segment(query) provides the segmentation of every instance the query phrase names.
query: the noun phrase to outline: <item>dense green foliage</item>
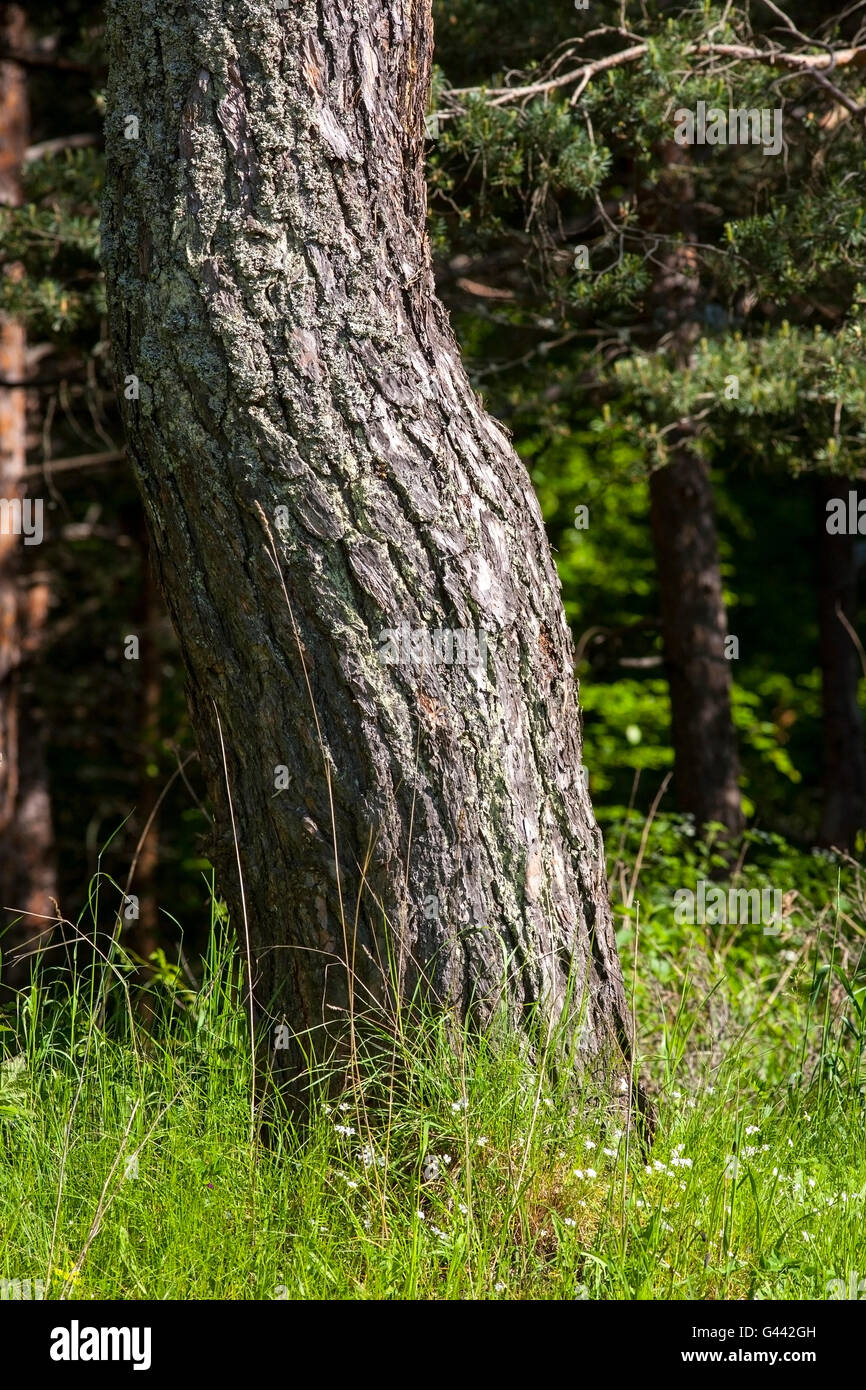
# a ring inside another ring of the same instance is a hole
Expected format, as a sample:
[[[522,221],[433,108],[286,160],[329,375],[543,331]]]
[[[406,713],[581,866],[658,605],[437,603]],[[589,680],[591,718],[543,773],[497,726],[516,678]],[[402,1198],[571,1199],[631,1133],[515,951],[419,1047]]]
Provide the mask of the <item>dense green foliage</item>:
[[[834,73],[835,91],[799,74],[721,55],[693,56],[696,42],[745,45],[760,54],[773,45],[809,51],[768,11],[716,6],[626,6],[618,27],[592,13],[540,18],[535,6],[519,9],[495,26],[474,2],[439,4],[440,130],[431,150],[431,210],[445,291],[473,373],[493,411],[511,426],[517,447],[529,462],[557,552],[566,606],[578,643],[587,746],[595,800],[627,799],[633,774],[669,767],[668,706],[660,653],[646,479],[688,427],[688,446],[712,464],[730,631],[741,639],[734,675],[734,718],[742,747],[744,807],[755,822],[808,844],[818,816],[820,683],[813,571],[814,501],[811,478],[819,470],[838,476],[840,495],[863,470],[866,432],[866,356],[863,339],[864,160],[861,123],[841,103],[863,100],[859,69]],[[661,150],[673,137],[675,108],[718,105],[780,109],[785,143],[777,158],[754,146],[693,147],[691,160],[694,263],[697,286],[687,370],[677,361],[651,295],[654,269],[666,241],[644,218],[662,177]],[[836,25],[821,7],[787,7],[792,21],[824,42],[850,40],[857,21]],[[643,45],[641,57],[578,82],[582,65]],[[510,100],[507,88],[540,87],[571,72],[571,83]],[[444,77],[453,75],[476,91],[450,97]],[[659,782],[644,776],[637,800],[647,806]],[[590,511],[578,530],[573,520],[579,504]]]

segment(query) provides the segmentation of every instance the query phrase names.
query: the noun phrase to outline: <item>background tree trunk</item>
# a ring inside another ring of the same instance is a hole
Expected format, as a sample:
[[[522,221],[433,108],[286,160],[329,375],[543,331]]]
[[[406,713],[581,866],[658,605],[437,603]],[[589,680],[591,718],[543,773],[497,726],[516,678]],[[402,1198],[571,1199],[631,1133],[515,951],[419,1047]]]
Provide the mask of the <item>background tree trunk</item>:
[[[675,794],[680,810],[691,812],[699,823],[718,822],[736,835],[743,827],[736,739],[731,714],[731,669],[724,650],[728,626],[723,597],[712,487],[706,464],[684,445],[691,426],[683,421],[681,447],[674,447],[670,464],[653,472],[650,479],[651,516],[658,579],[665,664],[670,691]],[[701,283],[690,210],[695,195],[687,151],[671,142],[660,152],[664,172],[643,202],[643,224],[663,235],[653,260],[657,268],[651,296],[658,328],[681,368],[687,367],[691,348],[700,331],[702,312]]]
[[[35,572],[31,562],[36,547],[25,547],[23,535],[14,533],[11,524],[0,531],[0,922],[4,983],[18,988],[29,976],[31,948],[39,937],[45,945],[51,930],[56,890],[51,804],[42,746],[42,732],[28,669],[41,644],[49,600],[49,584],[44,574]],[[26,77],[22,68],[14,62],[0,62],[0,202],[9,206],[21,202],[20,175],[29,129]],[[26,494],[27,399],[25,389],[0,387],[0,498],[19,502]],[[22,323],[0,314],[0,381],[21,382],[27,377],[26,337]],[[25,48],[25,12],[17,5],[0,5],[0,46],[14,50]],[[16,274],[16,268],[6,266],[6,274]]]
[[[160,930],[157,879],[159,867],[159,817],[158,806],[160,786],[150,767],[158,759],[160,731],[161,666],[158,634],[159,602],[152,572],[149,544],[142,515],[139,540],[141,587],[133,626],[140,639],[140,656],[138,666],[140,685],[138,729],[138,793],[134,826],[138,858],[131,887],[138,900],[138,918],[129,924],[124,933],[124,944],[145,961],[163,944]]]
[[[840,611],[852,629],[857,617],[857,585],[856,536],[828,534],[826,502],[832,498],[846,498],[853,485],[851,479],[829,476],[816,478],[817,580],[820,656],[822,679],[822,710],[824,805],[818,843],[843,849],[853,848],[857,831],[866,824],[866,740],[862,715],[858,702],[858,686],[862,673],[861,660],[851,633],[839,616]]]
[[[260,1040],[285,1016],[299,1040],[273,1058],[283,1084],[300,1085],[304,1045],[320,1051],[348,1018],[387,1011],[421,984],[440,1005],[484,1024],[502,996],[515,1026],[533,1015],[544,1033],[567,1011],[581,1062],[628,1051],[628,1022],[606,891],[602,844],[579,773],[581,743],[571,644],[539,509],[523,464],[472,393],[432,280],[426,233],[423,140],[432,46],[429,8],[363,0],[349,10],[332,0],[183,5],[167,0],[126,0],[109,6],[108,186],[104,219],[104,254],[118,376],[139,378],[140,400],[125,402],[125,418],[164,589],[187,671],[192,716],[221,834],[213,851],[239,934],[249,945]],[[382,662],[383,629],[486,629],[490,649],[483,666]]]
[[[741,801],[737,779],[738,759],[730,706],[731,667],[723,652],[727,621],[722,595],[712,488],[706,464],[687,453],[652,475],[650,491],[652,524],[659,589],[665,662],[670,691],[677,805],[693,814],[699,823],[719,822],[735,834],[742,829]]]

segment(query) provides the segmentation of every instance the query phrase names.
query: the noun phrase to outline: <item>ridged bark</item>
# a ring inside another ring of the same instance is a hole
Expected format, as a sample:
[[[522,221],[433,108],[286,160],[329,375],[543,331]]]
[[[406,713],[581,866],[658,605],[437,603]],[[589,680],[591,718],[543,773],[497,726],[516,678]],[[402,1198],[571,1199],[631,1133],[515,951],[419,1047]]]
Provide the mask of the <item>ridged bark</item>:
[[[424,125],[433,41],[428,4],[299,0],[281,11],[269,0],[124,0],[109,7],[108,174],[103,247],[118,376],[139,378],[140,399],[125,402],[125,419],[163,585],[186,665],[193,722],[221,834],[213,852],[239,935],[248,923],[260,1034],[283,1018],[319,1051],[344,1019],[406,999],[421,980],[445,1008],[487,1022],[507,973],[506,1005],[516,1026],[532,1012],[549,1028],[568,1006],[581,1061],[628,1049],[628,1021],[605,884],[602,843],[580,775],[581,739],[570,639],[539,509],[523,464],[472,392],[434,287],[425,228]],[[381,633],[403,625],[488,632],[484,666],[384,664]],[[273,1058],[292,1084],[304,1067],[296,1044]],[[288,788],[275,790],[276,766],[287,767]]]

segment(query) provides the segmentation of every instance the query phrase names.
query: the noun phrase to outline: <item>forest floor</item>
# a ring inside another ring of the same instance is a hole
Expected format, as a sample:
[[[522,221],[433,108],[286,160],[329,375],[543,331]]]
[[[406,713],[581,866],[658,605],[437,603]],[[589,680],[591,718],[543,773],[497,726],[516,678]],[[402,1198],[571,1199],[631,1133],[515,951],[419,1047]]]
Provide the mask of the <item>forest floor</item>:
[[[269,1150],[251,1142],[251,1065],[239,969],[219,907],[213,906],[211,942],[198,989],[162,957],[150,991],[148,1028],[122,956],[78,978],[47,974],[0,1019],[0,1279],[31,1282],[43,1297],[83,1299],[822,1299],[866,1296],[866,1189],[864,929],[859,869],[840,861],[785,863],[784,882],[800,874],[784,932],[675,925],[670,888],[708,860],[685,826],[666,821],[646,837],[630,826],[611,857],[611,880],[626,978],[638,1023],[638,1066],[654,1096],[659,1125],[648,1154],[616,1104],[552,1079],[549,1068],[530,1065],[513,1038],[492,1036],[486,1043],[448,1038],[441,1021],[414,1017],[360,1052],[344,1094],[318,1101],[302,1141],[290,1130]],[[808,898],[818,882],[837,884],[821,905]],[[626,1096],[633,1080],[624,1070],[613,1090]]]

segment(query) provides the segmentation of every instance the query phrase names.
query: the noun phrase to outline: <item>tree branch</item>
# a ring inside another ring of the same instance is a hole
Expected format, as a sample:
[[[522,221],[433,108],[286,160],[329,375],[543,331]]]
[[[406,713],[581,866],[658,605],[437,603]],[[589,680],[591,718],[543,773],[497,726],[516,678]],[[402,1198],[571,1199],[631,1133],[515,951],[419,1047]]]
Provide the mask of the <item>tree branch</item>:
[[[685,45],[684,55],[694,57],[720,57],[784,68],[791,72],[821,79],[823,72],[846,67],[866,67],[866,45],[817,54],[803,54],[781,49],[765,49],[743,44],[730,44],[701,41]],[[456,105],[459,98],[474,95],[485,95],[495,107],[573,86],[578,87],[571,99],[573,104],[593,79],[601,73],[640,60],[649,52],[649,43],[641,43],[587,63],[565,74],[523,87],[488,88],[478,87],[448,89],[441,94],[447,103]],[[459,113],[445,109],[436,113],[437,118],[447,118]],[[855,106],[857,114],[863,109]],[[842,96],[834,92],[841,101]]]
[[[94,132],[69,135],[43,141],[28,147],[25,153],[24,160],[25,164],[30,164],[44,157],[49,156],[67,149],[76,149],[88,147],[99,144],[102,138],[100,134]]]
[[[77,62],[50,54],[44,54],[37,52],[26,52],[0,47],[0,61],[12,62],[29,69],[42,69],[94,76],[105,75],[106,68]]]
[[[49,458],[41,464],[26,469],[23,476],[27,478],[41,477],[63,471],[70,471],[90,467],[103,466],[121,461],[127,457],[126,450],[115,450],[54,460]]]

